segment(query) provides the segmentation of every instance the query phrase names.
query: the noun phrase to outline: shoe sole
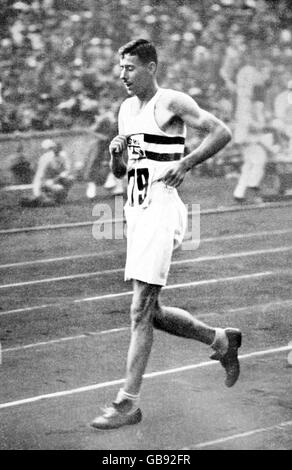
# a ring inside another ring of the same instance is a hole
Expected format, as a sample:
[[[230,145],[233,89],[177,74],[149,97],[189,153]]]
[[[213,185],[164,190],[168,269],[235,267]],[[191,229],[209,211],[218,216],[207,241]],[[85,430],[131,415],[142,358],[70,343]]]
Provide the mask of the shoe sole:
[[[229,341],[229,345],[228,350],[220,362],[225,369],[227,374],[226,380],[225,381],[225,385],[229,388],[233,386],[237,381],[239,377],[240,373],[240,364],[238,358],[238,350],[241,346],[242,342],[242,334],[239,330],[230,328],[225,330]],[[231,377],[228,378],[227,367],[234,368],[234,371]]]
[[[140,409],[139,409],[131,416],[129,416],[129,421],[124,423],[117,423],[114,425],[107,424],[101,425],[95,424],[93,421],[90,425],[94,430],[101,431],[107,431],[119,429],[119,428],[132,425],[138,424],[141,422],[142,418],[142,413]]]
[[[226,375],[225,384],[228,388],[232,387],[237,381],[239,377],[240,373],[240,364],[238,358],[238,350],[241,346],[242,342],[242,334],[239,329],[227,328],[225,331],[228,338],[228,349],[226,353],[223,357],[217,352],[214,353],[209,357],[213,360],[218,360],[226,371]]]

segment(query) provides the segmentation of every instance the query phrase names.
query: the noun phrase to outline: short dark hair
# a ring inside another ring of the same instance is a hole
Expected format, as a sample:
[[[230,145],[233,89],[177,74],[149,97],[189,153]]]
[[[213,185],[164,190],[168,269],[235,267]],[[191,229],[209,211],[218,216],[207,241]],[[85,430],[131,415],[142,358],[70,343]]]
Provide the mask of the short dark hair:
[[[155,47],[152,43],[147,40],[143,39],[137,39],[129,42],[120,48],[118,52],[121,57],[124,57],[125,54],[134,55],[138,56],[138,57],[143,64],[146,64],[152,62],[158,63],[157,52]]]

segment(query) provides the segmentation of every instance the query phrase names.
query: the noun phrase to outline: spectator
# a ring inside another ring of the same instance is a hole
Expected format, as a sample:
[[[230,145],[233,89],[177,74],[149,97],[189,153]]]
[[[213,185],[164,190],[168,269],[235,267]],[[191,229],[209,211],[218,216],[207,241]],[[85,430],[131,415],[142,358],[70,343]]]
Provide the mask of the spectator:
[[[33,181],[33,198],[24,198],[20,201],[22,206],[31,207],[41,206],[41,207],[58,205],[64,202],[73,183],[74,179],[71,172],[71,165],[66,152],[62,148],[61,144],[57,143],[50,139],[47,139],[42,142],[42,149],[46,151],[41,155]]]
[[[113,17],[111,2],[90,2],[94,4],[91,10],[85,8],[88,2],[45,0],[15,2],[3,0],[1,4],[0,59],[1,78],[3,86],[3,102],[1,106],[1,132],[27,131],[32,129],[43,130],[54,128],[85,127],[93,125],[97,110],[93,108],[91,101],[96,101],[100,110],[108,101],[110,96],[113,102],[122,100],[123,92],[114,82],[113,75],[116,48],[123,42],[138,36],[149,37],[161,45],[164,52],[161,62],[160,72],[165,88],[175,84],[176,89],[187,90],[205,107],[212,112],[217,106],[218,92],[224,88],[224,98],[233,105],[238,91],[236,76],[243,60],[254,47],[254,38],[261,37],[266,47],[270,47],[276,69],[281,61],[286,64],[291,60],[292,36],[289,27],[291,16],[291,6],[288,1],[272,2],[265,1],[223,0],[179,3],[175,0],[160,2],[141,0],[139,6],[132,2],[124,1],[117,2],[118,14]]]
[[[262,79],[259,68],[259,62],[261,59],[258,50],[252,49],[246,54],[245,63],[239,70],[236,79],[236,94],[235,117],[235,124],[234,141],[238,144],[245,144],[248,140],[248,132],[252,111],[252,100],[254,92],[256,86],[261,84]]]
[[[292,149],[292,85],[291,74],[285,73],[283,78],[283,82],[285,89],[276,95],[274,105],[274,115],[273,126],[276,131],[277,141],[278,139],[277,152],[273,160],[274,178],[276,181],[277,194],[265,197],[265,200],[271,201],[283,198],[290,198],[289,194],[291,187],[292,178],[291,177]]]
[[[243,163],[239,179],[233,194],[235,200],[241,203],[245,200],[246,190],[249,189],[253,194],[254,202],[261,202],[260,189],[260,185],[265,173],[265,169],[272,143],[272,135],[268,128],[269,120],[269,115],[266,111],[266,99],[267,91],[270,75],[270,70],[267,66],[262,69],[250,72],[251,82],[247,88],[248,94],[248,123],[244,130],[245,134],[243,135],[245,139],[242,149],[243,159]]]
[[[229,45],[227,46],[223,60],[222,66],[220,69],[220,75],[224,82],[226,88],[231,96],[235,95],[237,90],[236,79],[236,75],[242,62],[244,54],[246,51],[246,47],[243,35],[237,34],[239,35],[232,35],[229,40]]]
[[[101,116],[96,118],[96,122],[93,128],[97,135],[97,142],[95,142],[89,152],[88,159],[86,163],[84,176],[86,181],[88,182],[87,187],[86,194],[89,199],[93,199],[96,195],[98,185],[104,184],[104,188],[110,191],[111,195],[118,195],[123,194],[123,184],[122,180],[116,178],[109,169],[109,143],[116,134],[116,123],[115,114],[109,110],[104,110],[101,114]]]

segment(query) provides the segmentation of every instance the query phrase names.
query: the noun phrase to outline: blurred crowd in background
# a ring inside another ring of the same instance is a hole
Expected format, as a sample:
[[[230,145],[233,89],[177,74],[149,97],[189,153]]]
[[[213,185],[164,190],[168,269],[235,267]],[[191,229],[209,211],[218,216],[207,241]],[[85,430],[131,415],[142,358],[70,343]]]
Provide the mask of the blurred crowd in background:
[[[270,67],[268,106],[272,103],[275,96],[286,86],[283,80],[291,72],[292,56],[292,36],[291,31],[292,9],[289,0],[207,0],[201,1],[161,0],[90,0],[80,2],[76,0],[25,0],[19,1],[1,0],[0,56],[1,78],[1,99],[0,132],[9,133],[17,131],[44,130],[94,126],[103,115],[111,122],[115,122],[116,113],[120,103],[125,96],[124,91],[118,80],[117,49],[128,40],[139,37],[151,39],[159,48],[159,82],[161,86],[179,89],[189,93],[205,108],[214,112],[226,121],[232,122],[236,112],[235,106],[238,83],[237,77],[249,58],[253,57],[258,66]]]

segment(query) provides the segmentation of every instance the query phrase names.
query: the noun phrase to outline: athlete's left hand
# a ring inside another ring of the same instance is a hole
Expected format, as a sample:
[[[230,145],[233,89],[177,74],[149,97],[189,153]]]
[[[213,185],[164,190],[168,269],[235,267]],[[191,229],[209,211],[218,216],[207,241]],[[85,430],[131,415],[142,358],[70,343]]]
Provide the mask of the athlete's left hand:
[[[160,179],[164,182],[164,183],[168,185],[176,188],[183,182],[186,172],[186,170],[183,165],[181,161],[177,161],[179,162],[173,162],[163,178]]]

